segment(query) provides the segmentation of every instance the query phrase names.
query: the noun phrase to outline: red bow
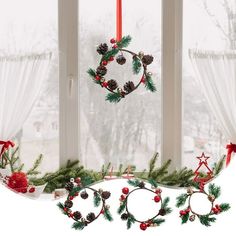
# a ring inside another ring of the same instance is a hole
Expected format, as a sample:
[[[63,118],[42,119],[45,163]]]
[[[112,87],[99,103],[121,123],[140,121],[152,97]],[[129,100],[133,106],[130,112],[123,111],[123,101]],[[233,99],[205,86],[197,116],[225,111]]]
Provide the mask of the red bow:
[[[0,145],[2,145],[1,153],[0,154],[0,158],[3,154],[3,153],[11,147],[14,147],[15,145],[13,142],[9,141],[0,141]]]
[[[226,166],[228,166],[230,164],[231,158],[232,153],[235,152],[236,154],[236,144],[233,144],[231,143],[227,145],[226,148],[227,150],[228,148],[228,151],[226,161]]]

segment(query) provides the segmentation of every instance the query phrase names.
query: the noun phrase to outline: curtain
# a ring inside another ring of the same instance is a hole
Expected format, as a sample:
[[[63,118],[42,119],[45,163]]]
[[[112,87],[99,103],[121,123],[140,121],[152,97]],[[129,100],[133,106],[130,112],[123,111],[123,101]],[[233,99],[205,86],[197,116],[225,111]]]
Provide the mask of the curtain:
[[[48,74],[50,66],[51,57],[51,53],[45,53],[43,54],[37,54],[17,56],[6,56],[0,57],[0,140],[8,140],[13,138],[21,129],[25,121],[29,115],[32,109],[35,102],[39,96],[42,85]]]
[[[214,115],[218,121],[222,129],[224,136],[232,143],[236,144],[236,51],[222,52],[215,52],[190,50],[189,55],[190,55],[190,59],[198,81],[206,99]],[[231,152],[235,150],[235,146],[231,146]]]

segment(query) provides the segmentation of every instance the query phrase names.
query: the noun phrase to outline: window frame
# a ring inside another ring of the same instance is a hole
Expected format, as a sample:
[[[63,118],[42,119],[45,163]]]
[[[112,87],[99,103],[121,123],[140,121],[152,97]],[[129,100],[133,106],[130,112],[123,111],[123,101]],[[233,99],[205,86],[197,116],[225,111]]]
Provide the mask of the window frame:
[[[183,18],[183,0],[162,0],[162,91],[162,119],[161,142],[161,164],[170,159],[172,163],[170,167],[172,170],[181,168],[182,156],[182,40],[183,28],[182,24]],[[58,0],[58,9],[59,65],[59,127],[59,144],[60,148],[59,155],[59,163],[61,167],[66,164],[68,160],[78,160],[80,153],[80,142],[79,97],[79,19],[79,5],[78,0]]]

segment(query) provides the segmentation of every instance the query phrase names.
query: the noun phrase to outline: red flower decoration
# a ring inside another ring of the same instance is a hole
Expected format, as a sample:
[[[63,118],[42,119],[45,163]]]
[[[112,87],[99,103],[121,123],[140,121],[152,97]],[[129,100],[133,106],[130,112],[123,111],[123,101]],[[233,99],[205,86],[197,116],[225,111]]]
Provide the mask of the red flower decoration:
[[[8,183],[8,187],[15,190],[15,191],[19,192],[23,192],[23,193],[27,192],[28,182],[26,174],[22,172],[16,172],[12,174],[9,178]]]

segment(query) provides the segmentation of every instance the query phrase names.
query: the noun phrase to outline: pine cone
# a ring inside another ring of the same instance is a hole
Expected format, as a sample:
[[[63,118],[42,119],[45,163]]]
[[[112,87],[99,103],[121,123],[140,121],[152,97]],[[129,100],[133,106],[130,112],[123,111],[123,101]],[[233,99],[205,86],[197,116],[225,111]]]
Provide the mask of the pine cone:
[[[74,186],[75,185],[71,182],[68,182],[67,184],[66,182],[65,189],[70,192],[71,190],[72,192],[72,190]]]
[[[122,221],[123,220],[127,220],[129,216],[127,213],[123,213],[121,216]]]
[[[100,44],[97,48],[97,52],[102,55],[106,54],[106,53],[108,50],[108,46],[105,42],[104,44]]]
[[[101,65],[101,66],[98,67],[96,71],[97,75],[102,76],[106,75],[107,71],[107,68],[106,67]]]
[[[159,215],[164,216],[166,215],[166,210],[164,209],[160,209],[159,211]]]
[[[69,200],[67,200],[67,202],[66,200],[64,204],[66,208],[71,208],[73,206],[73,202]]]
[[[122,55],[118,55],[120,56],[117,56],[116,60],[118,64],[123,65],[126,63],[126,58]]]
[[[140,182],[138,186],[140,188],[144,188],[145,187],[145,183],[144,182]]]
[[[82,199],[87,199],[88,197],[88,193],[84,191],[84,193],[83,191],[80,195]]]
[[[114,80],[110,80],[106,83],[108,83],[108,88],[112,89],[110,90],[115,90],[118,86],[117,82]]]
[[[90,222],[94,221],[96,217],[94,213],[89,213],[86,217],[86,219]]]
[[[111,193],[107,191],[104,191],[104,193],[103,191],[101,195],[103,199],[108,199],[111,195]]]
[[[133,82],[131,81],[127,82],[124,86],[124,90],[128,93],[132,92],[135,88],[135,86]]]
[[[150,65],[152,63],[154,58],[152,57],[154,56],[148,55],[144,55],[142,59],[142,62],[146,65]]]
[[[78,211],[77,211],[73,213],[73,217],[77,220],[79,220],[82,216],[80,212]]]

